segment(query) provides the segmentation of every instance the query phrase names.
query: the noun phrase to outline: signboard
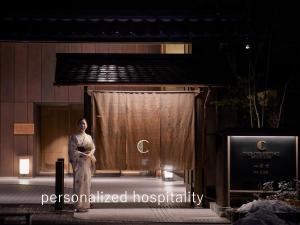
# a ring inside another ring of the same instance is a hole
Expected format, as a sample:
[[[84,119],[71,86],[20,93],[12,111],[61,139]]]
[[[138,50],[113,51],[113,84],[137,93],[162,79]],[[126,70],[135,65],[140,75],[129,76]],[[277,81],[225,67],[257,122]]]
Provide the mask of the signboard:
[[[230,193],[235,192],[257,192],[262,190],[263,183],[270,181],[274,181],[275,184],[280,181],[291,181],[298,178],[298,137],[294,136],[228,136],[228,180],[229,200],[230,198]]]
[[[32,123],[15,123],[14,126],[14,135],[33,135],[34,133],[34,124]]]

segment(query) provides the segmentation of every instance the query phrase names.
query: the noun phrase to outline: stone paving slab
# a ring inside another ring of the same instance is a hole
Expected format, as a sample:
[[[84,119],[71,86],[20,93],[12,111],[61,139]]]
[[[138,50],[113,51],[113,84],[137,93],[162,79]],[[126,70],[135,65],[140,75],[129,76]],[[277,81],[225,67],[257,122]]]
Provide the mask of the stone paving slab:
[[[183,181],[166,182],[156,178],[148,177],[92,177],[92,184],[91,193],[95,195],[99,194],[105,196],[124,195],[126,191],[127,202],[134,202],[133,193],[134,192],[141,195],[143,194],[152,195],[150,194],[158,195],[171,193],[175,194],[184,195],[185,189]],[[42,204],[42,195],[45,194],[49,196],[55,193],[55,177],[37,177],[30,179],[7,178],[1,177],[0,180],[0,204]],[[73,177],[65,177],[64,186],[64,193],[70,196],[72,195]]]
[[[216,224],[220,225],[222,224],[227,225],[231,223],[228,220],[217,216],[214,212],[209,209],[179,208],[181,209],[159,208],[110,208],[92,209],[86,213],[74,213],[71,205],[65,207],[65,209],[61,211],[55,211],[53,206],[41,207],[37,205],[18,205],[14,206],[10,205],[5,206],[0,204],[0,224],[26,224],[26,215],[30,215],[31,224],[39,224],[50,225],[59,224],[63,225],[72,224],[103,225],[110,225],[112,224],[117,225],[121,224],[132,225],[138,224],[147,225],[153,224],[157,225],[161,224],[166,225],[170,224],[174,225],[185,224],[183,225],[194,224],[208,224],[206,225]]]
[[[79,219],[86,220],[104,221],[109,222],[115,221],[134,222],[149,222],[180,223],[195,223],[220,224],[225,224],[231,222],[225,218],[220,217],[211,210],[209,209],[181,209],[159,208],[148,208],[143,209],[139,208],[130,209],[116,208],[114,209],[92,209],[85,213],[75,213],[74,217]]]
[[[30,214],[31,224],[42,224],[47,225],[62,224],[60,225],[73,224],[101,225],[122,224],[131,225],[135,224],[146,225],[154,224],[156,225],[161,224],[165,225],[170,224],[174,225],[185,224],[229,224],[228,220],[219,217],[210,210],[202,209],[195,209],[185,202],[178,204],[165,203],[158,206],[155,202],[154,204],[133,202],[129,197],[128,203],[95,203],[90,211],[86,213],[74,213],[72,204],[65,205],[64,211],[55,211],[52,203],[41,206],[41,195],[45,193],[49,194],[54,193],[54,187],[55,181],[54,177],[39,177],[31,179],[5,178],[0,178],[0,224],[23,224],[25,219],[24,215]],[[184,194],[184,186],[183,182],[165,182],[155,178],[133,178],[129,177],[111,178],[97,177],[93,178],[92,191],[94,193],[98,190],[113,194],[122,194],[126,189],[129,193],[135,190],[140,193],[157,194],[172,192],[180,194]],[[65,193],[72,193],[72,177],[65,177]]]

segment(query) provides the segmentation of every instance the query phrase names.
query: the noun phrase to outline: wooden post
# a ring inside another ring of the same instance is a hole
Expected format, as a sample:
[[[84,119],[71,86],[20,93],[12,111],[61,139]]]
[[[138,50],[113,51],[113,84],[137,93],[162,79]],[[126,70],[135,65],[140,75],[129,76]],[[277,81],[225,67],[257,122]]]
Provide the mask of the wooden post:
[[[86,86],[84,86],[84,116],[86,119],[88,123],[87,133],[90,134],[91,134],[92,127],[91,112],[91,97],[88,93],[88,87]]]
[[[202,145],[201,147],[202,142],[202,138],[203,112],[201,95],[198,95],[195,99],[195,167],[193,172],[192,174],[189,170],[189,176],[193,175],[190,178],[191,185],[193,185],[192,189],[195,193],[196,194],[201,195],[204,193],[204,189],[203,185],[204,185],[203,177],[203,173],[202,166],[203,168],[202,149]]]

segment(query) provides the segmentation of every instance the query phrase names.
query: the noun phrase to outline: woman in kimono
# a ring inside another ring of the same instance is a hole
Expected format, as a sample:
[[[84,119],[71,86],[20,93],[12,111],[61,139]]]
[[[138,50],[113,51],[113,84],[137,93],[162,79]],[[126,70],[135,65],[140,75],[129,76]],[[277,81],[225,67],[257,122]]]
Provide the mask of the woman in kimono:
[[[73,171],[73,190],[74,194],[78,197],[78,201],[75,201],[75,212],[87,212],[90,207],[90,203],[91,177],[95,169],[95,162],[96,160],[94,156],[95,146],[93,140],[91,136],[85,133],[88,125],[86,120],[87,119],[83,118],[78,121],[78,132],[70,137],[69,142],[68,151],[69,157],[69,161],[72,165]]]

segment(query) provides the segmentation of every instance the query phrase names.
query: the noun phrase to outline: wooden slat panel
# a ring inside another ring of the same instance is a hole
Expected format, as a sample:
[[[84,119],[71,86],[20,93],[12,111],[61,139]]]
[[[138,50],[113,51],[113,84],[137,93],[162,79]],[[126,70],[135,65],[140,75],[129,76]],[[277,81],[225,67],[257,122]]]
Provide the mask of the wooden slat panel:
[[[34,150],[34,137],[35,136],[31,135],[27,137],[27,155],[33,155],[35,151]],[[34,154],[33,160],[37,160],[37,156],[35,155]]]
[[[34,123],[34,110],[33,106],[34,107],[33,103],[28,103],[27,106],[27,122],[30,123]],[[29,155],[33,155],[34,149],[33,150],[34,146],[34,136],[32,135],[28,136],[27,137],[27,154]],[[35,124],[35,132],[37,132],[36,127],[37,129],[37,124]],[[35,156],[34,158],[36,158]]]
[[[28,47],[28,97],[28,101],[31,102],[40,102],[41,100],[41,72],[42,64],[41,60],[42,56],[41,55],[41,44],[29,44]]]
[[[137,51],[137,44],[131,43],[127,43],[129,44],[120,44],[120,53],[136,53]]]
[[[69,46],[69,52],[72,53],[82,53],[82,43],[70,43]]]
[[[14,62],[15,78],[14,88],[15,96],[15,102],[26,102],[27,100],[27,44],[22,44],[19,43],[15,44],[15,64]]]
[[[137,53],[146,54],[148,53],[148,45],[142,44],[136,44],[135,52],[133,53]]]
[[[67,43],[56,43],[56,53],[69,53],[69,44]]]
[[[27,122],[29,123],[33,123],[34,121],[34,111],[33,107],[34,107],[33,103],[28,103],[27,106]]]
[[[82,103],[83,101],[83,87],[79,86],[70,86],[69,89],[69,102],[72,103]],[[82,51],[82,44],[73,44],[73,43],[69,45],[69,52],[72,53],[81,53]]]
[[[160,54],[161,52],[161,45],[159,44],[149,44],[148,46],[147,44],[148,51],[147,49],[147,53],[152,54]]]
[[[27,135],[14,135],[14,150],[15,148],[14,155],[14,176],[17,176],[18,174],[18,156],[23,156],[27,155]],[[14,122],[17,123],[26,123],[27,121],[27,103],[15,103],[14,112]]]
[[[122,53],[122,45],[117,43],[112,43],[114,44],[109,44],[109,50],[108,48],[109,53]]]
[[[14,100],[14,45],[12,44],[3,44],[1,50],[2,50],[1,59],[1,101],[4,102],[13,102]]]
[[[1,155],[0,172],[0,176],[13,176],[14,160],[14,140],[13,133],[14,111],[14,103],[1,103],[1,128],[0,130],[2,143],[1,141]]]
[[[82,105],[73,105],[69,106],[69,123],[70,121],[69,128],[69,135],[76,133],[78,131],[78,127],[77,124],[78,120],[84,116],[84,106]],[[91,126],[89,123],[88,126]]]
[[[66,86],[54,86],[54,90],[55,102],[68,102],[69,96],[69,88]],[[56,45],[56,53],[68,53],[69,51],[69,44],[65,43],[59,43],[57,44]]]
[[[2,73],[1,68],[0,70],[0,163],[1,161],[1,150],[2,134],[1,136],[2,132],[1,128],[2,120],[2,111],[1,96],[1,82],[2,80],[1,71]],[[0,43],[0,68],[2,67],[2,61],[1,63],[2,53],[2,43]],[[1,167],[0,165],[0,175],[2,174]]]
[[[96,52],[96,48],[94,43],[83,43],[82,46],[82,53],[94,53]]]
[[[96,53],[109,53],[109,44],[105,43],[96,43],[95,45],[95,49]]]
[[[42,49],[42,101],[45,102],[54,102],[54,85],[53,87],[55,72],[55,52],[56,54],[55,44],[43,44]]]
[[[159,44],[136,44],[136,49],[135,53],[148,54],[160,54],[161,52],[161,45]]]
[[[41,168],[42,172],[55,172],[55,163],[58,158],[65,158],[65,168],[67,171],[68,161],[68,126],[69,118],[68,120],[69,113],[67,107],[42,107],[41,118],[42,122],[41,131]]]

